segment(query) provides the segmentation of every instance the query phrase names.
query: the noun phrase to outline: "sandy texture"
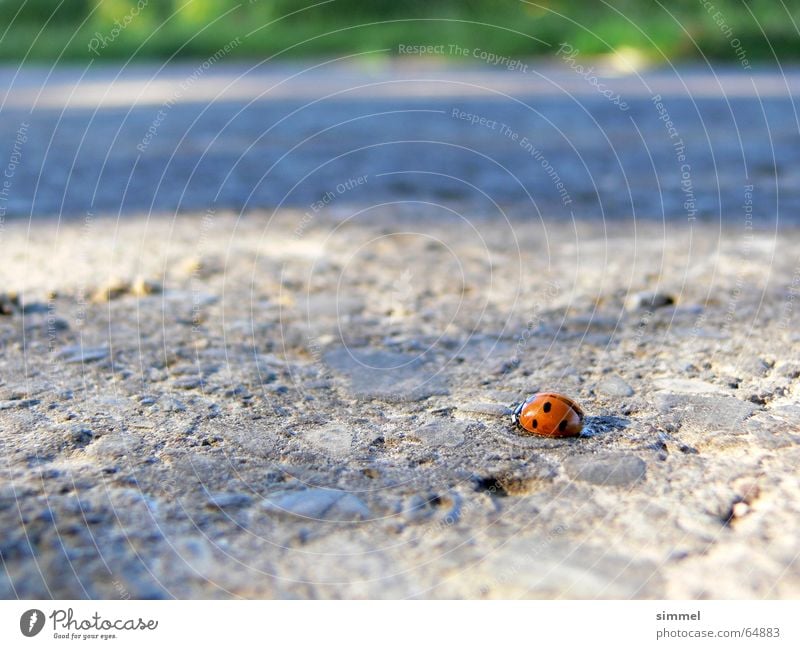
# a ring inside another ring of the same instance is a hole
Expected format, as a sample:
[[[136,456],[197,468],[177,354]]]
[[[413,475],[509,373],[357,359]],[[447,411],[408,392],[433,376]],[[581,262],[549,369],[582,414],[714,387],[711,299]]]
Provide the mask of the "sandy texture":
[[[214,214],[41,224],[5,223],[2,279],[0,394],[0,594],[5,597],[564,597],[593,598],[800,597],[800,386],[798,319],[798,231],[761,232],[696,223],[577,223],[438,214],[413,206],[377,208],[348,220],[294,213]],[[583,436],[565,441],[522,436],[509,423],[506,409],[528,394],[546,388],[577,398],[589,415]]]

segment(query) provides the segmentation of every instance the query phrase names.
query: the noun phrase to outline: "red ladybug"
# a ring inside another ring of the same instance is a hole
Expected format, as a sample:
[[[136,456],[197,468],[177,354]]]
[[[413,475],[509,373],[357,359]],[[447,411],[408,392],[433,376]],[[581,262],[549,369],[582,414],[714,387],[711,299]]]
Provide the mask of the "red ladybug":
[[[530,397],[516,408],[512,415],[512,421],[527,431],[536,434],[548,437],[562,437],[577,436],[581,431],[583,425],[584,413],[575,401],[563,395],[555,393],[537,393]]]

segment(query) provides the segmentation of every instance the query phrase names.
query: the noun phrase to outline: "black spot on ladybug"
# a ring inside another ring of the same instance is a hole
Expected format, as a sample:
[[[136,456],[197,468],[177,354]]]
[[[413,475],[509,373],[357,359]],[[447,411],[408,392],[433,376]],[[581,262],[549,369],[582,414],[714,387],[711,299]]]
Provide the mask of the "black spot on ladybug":
[[[533,419],[531,424],[534,429],[538,427],[538,421],[535,419]]]
[[[562,420],[559,425],[559,429],[560,431],[564,431],[565,430],[567,426],[567,422],[566,420]]]
[[[544,412],[546,413],[550,412],[551,408],[551,404],[549,401],[545,403],[543,407]]]

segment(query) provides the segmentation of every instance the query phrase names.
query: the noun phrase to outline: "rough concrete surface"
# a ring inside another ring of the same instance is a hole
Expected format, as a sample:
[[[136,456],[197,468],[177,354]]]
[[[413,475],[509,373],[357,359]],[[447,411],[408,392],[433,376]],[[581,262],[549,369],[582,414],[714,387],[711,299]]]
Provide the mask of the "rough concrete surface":
[[[0,345],[0,597],[140,597],[759,598],[800,597],[800,359],[796,292],[799,231],[747,232],[699,222],[568,222],[521,215],[507,222],[474,214],[433,215],[385,206],[362,218],[306,217],[293,211],[107,219],[5,224]],[[509,408],[537,389],[564,392],[580,402],[588,416],[581,438],[558,440],[524,436],[510,424]]]

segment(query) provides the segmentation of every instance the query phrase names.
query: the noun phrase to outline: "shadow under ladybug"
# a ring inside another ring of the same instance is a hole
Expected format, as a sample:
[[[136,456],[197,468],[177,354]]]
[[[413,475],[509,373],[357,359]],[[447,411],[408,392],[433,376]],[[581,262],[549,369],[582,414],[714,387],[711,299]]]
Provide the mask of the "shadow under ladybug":
[[[631,424],[628,418],[612,416],[595,416],[584,418],[584,425],[580,435],[582,437],[593,437],[605,434],[614,431],[624,430]]]

